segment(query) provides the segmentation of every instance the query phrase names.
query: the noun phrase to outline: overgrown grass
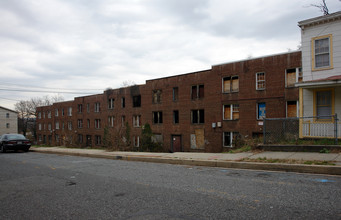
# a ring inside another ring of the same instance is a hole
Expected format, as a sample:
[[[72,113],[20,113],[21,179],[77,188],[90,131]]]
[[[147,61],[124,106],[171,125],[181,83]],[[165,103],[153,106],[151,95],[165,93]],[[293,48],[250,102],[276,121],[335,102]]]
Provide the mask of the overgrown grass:
[[[335,163],[328,161],[320,161],[316,160],[310,161],[299,160],[289,159],[274,159],[263,157],[258,157],[260,158],[253,159],[249,158],[245,158],[241,159],[241,161],[250,162],[255,162],[272,163],[279,163],[294,164],[298,164],[315,165],[335,165]]]
[[[223,153],[237,153],[248,152],[252,150],[251,146],[245,145],[247,146],[244,146],[240,148],[230,150],[226,152]]]

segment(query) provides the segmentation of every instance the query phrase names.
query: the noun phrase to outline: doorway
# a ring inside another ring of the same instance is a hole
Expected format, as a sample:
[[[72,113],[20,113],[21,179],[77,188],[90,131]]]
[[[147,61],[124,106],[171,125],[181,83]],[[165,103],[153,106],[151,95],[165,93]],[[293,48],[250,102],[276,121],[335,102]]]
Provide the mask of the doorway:
[[[181,135],[172,135],[171,138],[172,141],[171,144],[172,142],[171,147],[171,151],[174,152],[182,152],[183,150],[182,151],[182,146]]]

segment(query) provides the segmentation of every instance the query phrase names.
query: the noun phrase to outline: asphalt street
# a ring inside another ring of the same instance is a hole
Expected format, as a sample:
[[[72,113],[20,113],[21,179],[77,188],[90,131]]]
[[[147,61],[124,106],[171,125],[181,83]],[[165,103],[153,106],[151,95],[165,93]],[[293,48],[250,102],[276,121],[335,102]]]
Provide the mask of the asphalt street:
[[[301,219],[341,219],[341,176],[336,176],[230,169],[162,164],[67,156],[28,152],[30,153],[12,153],[0,154],[0,219]]]

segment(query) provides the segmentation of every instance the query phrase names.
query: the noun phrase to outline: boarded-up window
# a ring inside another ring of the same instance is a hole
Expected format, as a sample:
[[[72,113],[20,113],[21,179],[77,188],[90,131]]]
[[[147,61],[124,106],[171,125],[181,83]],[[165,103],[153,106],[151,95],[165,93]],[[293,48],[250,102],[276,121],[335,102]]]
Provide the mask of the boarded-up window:
[[[190,139],[191,137],[191,148],[194,149],[204,149],[205,147],[205,146],[204,129],[195,129],[195,134],[191,134]]]
[[[224,109],[223,107],[224,112],[223,119],[226,120],[235,120],[239,119],[239,104],[233,104],[229,105],[224,105]]]
[[[265,89],[265,73],[263,72],[261,73],[257,73],[256,76],[256,88],[257,90],[261,90]]]
[[[293,117],[297,117],[297,101],[288,101],[287,104],[287,116],[288,118]]]
[[[286,72],[286,86],[289,87],[293,87],[295,85],[296,79],[296,69],[287,69]]]
[[[230,76],[228,77],[224,77],[223,80],[223,91],[224,93],[235,92],[239,91],[239,80],[238,76]]]

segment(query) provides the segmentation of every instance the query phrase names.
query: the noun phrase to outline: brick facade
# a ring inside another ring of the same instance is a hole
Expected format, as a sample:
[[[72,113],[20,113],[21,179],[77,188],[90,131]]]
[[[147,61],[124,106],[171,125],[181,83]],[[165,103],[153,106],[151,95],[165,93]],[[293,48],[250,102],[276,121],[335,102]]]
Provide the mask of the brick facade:
[[[262,119],[257,120],[257,115],[264,112],[264,106],[267,118],[282,118],[287,116],[287,102],[294,103],[298,100],[298,90],[294,87],[286,87],[286,70],[301,67],[301,51],[288,53],[224,64],[214,65],[211,69],[197,72],[151,80],[147,80],[146,84],[104,91],[104,93],[90,96],[78,97],[72,101],[56,103],[51,106],[38,107],[36,112],[52,112],[51,118],[43,117],[37,119],[37,126],[41,125],[41,129],[37,128],[38,142],[53,145],[77,145],[83,147],[107,144],[106,140],[108,136],[115,139],[123,135],[127,122],[130,129],[130,140],[123,140],[133,146],[138,146],[138,139],[141,135],[142,126],[148,122],[151,126],[153,133],[162,144],[165,151],[184,151],[221,152],[225,149],[224,145],[229,146],[229,141],[233,142],[236,137],[246,138],[254,136],[262,136]],[[72,110],[72,117],[67,114],[70,106]],[[72,122],[72,129],[68,130],[68,124]],[[52,129],[48,130],[48,123],[52,123]],[[121,144],[120,140],[109,144]],[[55,117],[56,108],[60,113]],[[60,124],[56,130],[56,122]],[[60,114],[64,108],[64,115]],[[88,120],[91,124],[88,129]]]

